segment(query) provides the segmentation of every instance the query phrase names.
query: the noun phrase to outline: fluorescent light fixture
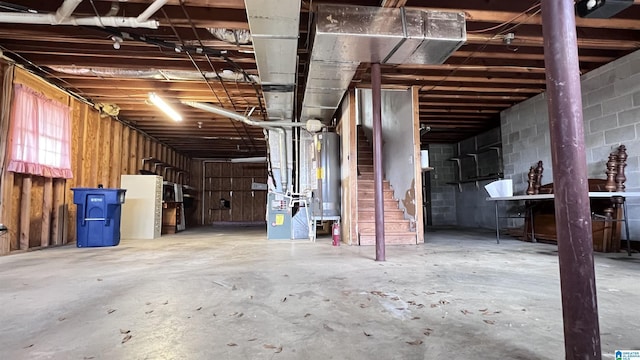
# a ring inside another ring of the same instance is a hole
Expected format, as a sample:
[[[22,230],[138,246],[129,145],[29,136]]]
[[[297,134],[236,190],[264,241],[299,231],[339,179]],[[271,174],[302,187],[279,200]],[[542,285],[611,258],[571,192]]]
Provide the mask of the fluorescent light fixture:
[[[233,158],[229,160],[232,163],[262,163],[267,161],[267,157],[249,157],[247,158]]]
[[[160,97],[152,91],[149,95],[149,99],[154,105],[160,109],[173,120],[179,122],[183,120],[182,116],[179,114],[172,108]]]

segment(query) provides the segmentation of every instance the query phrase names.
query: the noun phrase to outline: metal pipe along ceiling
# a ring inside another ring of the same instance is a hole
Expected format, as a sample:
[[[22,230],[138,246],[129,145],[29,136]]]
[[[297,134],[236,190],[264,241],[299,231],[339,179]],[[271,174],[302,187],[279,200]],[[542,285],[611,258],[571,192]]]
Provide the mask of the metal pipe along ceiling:
[[[45,14],[20,13],[8,12],[0,12],[0,23],[44,24],[49,25],[67,25],[82,26],[115,27],[146,28],[157,29],[159,25],[158,21],[152,20],[146,20],[166,2],[166,0],[157,0],[148,7],[146,11],[137,18],[109,16],[103,17],[88,17],[76,18],[71,16],[73,12],[83,0],[65,0],[55,13]],[[150,10],[154,10],[150,14],[146,15]]]
[[[146,8],[144,12],[139,15],[136,19],[139,22],[144,22],[148,20],[152,15],[168,2],[168,0],[156,0]]]
[[[325,4],[319,4],[316,11],[313,44],[301,115],[301,121],[312,118],[320,119],[325,123],[330,122],[360,63],[419,64],[441,64],[466,41],[465,16],[460,12],[426,11],[419,10]]]
[[[280,164],[282,191],[287,193],[288,187],[291,183],[290,174],[288,170],[288,141],[285,128],[302,127],[306,127],[308,131],[319,131],[322,127],[320,123],[316,121],[308,121],[307,123],[291,122],[283,122],[279,121],[267,122],[256,120],[250,118],[239,114],[234,111],[229,110],[210,104],[191,101],[182,101],[183,104],[216,114],[225,116],[234,120],[239,121],[252,126],[255,126],[274,131],[278,133],[278,147],[280,154]]]
[[[58,24],[62,22],[68,18],[82,1],[83,0],[65,0],[61,6],[57,10],[55,14],[55,19]]]

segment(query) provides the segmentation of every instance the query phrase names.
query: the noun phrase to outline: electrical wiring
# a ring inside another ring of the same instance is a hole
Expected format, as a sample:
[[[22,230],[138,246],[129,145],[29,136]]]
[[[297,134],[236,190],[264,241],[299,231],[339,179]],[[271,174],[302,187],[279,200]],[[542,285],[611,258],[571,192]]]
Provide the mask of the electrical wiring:
[[[537,14],[541,11],[540,6],[540,1],[538,0],[534,4],[514,18],[497,26],[497,28],[504,27],[502,30],[498,31],[495,35],[488,39],[478,48],[473,51],[456,67],[447,75],[445,77],[429,88],[421,91],[427,92],[431,91],[442,84],[459,71],[461,67],[467,64],[475,55],[483,50],[495,39],[503,35],[512,31],[523,24],[527,19]],[[518,19],[526,15],[526,18],[510,27],[507,27],[514,21],[513,19]],[[538,8],[534,13],[529,14],[530,11],[535,9]]]
[[[205,83],[221,106],[223,104],[220,98],[208,79],[200,68],[190,52],[185,50],[185,53],[189,58],[195,68],[201,75]],[[230,95],[226,88],[217,70],[213,65],[209,57],[205,55],[208,63],[216,75],[217,78],[220,82],[233,108],[235,109],[235,105],[234,105]],[[185,43],[178,33],[170,18],[169,18],[164,9],[160,9],[169,24],[175,36],[181,44],[185,45]],[[242,139],[244,145],[247,146],[245,138],[238,129],[233,121],[232,125],[238,134]],[[196,37],[201,46],[202,42],[196,32],[194,27],[194,33],[196,33]],[[243,129],[245,134],[250,138],[248,131],[245,126]],[[251,139],[251,148],[255,149],[255,145]],[[193,23],[190,24],[193,27]]]
[[[507,21],[497,25],[483,29],[477,30],[472,30],[466,31],[469,33],[481,33],[494,30],[506,25],[512,23],[521,17],[527,15],[529,11],[531,11],[537,8],[540,8],[541,4],[539,1],[538,2],[534,4],[534,5],[520,13],[511,19]],[[539,10],[535,13],[536,15],[539,11]],[[528,19],[531,15],[527,17]]]

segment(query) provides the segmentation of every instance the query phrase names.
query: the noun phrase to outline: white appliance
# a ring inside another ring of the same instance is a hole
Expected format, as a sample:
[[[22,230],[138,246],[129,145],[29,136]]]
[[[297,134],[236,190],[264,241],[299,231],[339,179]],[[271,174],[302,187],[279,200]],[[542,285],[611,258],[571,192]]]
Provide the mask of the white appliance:
[[[147,175],[121,175],[121,188],[127,190],[127,196],[126,201],[122,206],[121,229],[121,237],[124,239],[154,239],[161,236],[162,222],[162,197],[163,179],[161,176]]]

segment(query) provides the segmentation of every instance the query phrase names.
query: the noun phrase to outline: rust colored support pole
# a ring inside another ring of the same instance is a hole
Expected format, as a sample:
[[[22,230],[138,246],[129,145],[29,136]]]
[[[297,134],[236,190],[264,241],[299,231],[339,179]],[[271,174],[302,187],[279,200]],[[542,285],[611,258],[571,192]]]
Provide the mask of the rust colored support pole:
[[[384,209],[383,186],[382,149],[381,98],[381,72],[379,63],[373,63],[371,67],[372,98],[373,112],[373,154],[374,176],[374,194],[375,216],[376,255],[376,261],[386,261],[385,250],[384,225]]]
[[[555,202],[556,229],[558,236],[558,249],[564,326],[565,352],[566,359],[601,359],[601,349],[598,316],[590,212],[587,177],[578,53],[573,0],[542,0],[542,18],[549,116]]]

